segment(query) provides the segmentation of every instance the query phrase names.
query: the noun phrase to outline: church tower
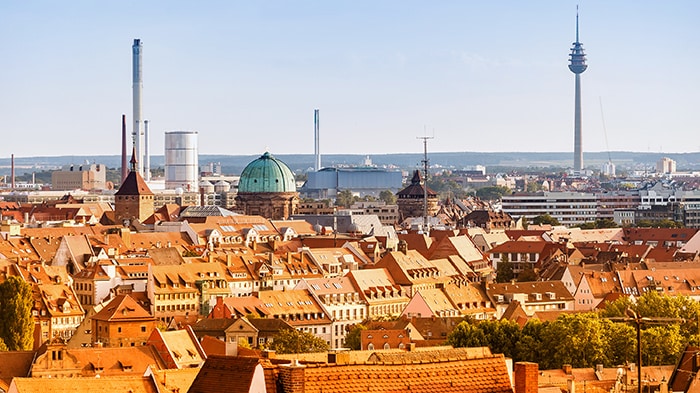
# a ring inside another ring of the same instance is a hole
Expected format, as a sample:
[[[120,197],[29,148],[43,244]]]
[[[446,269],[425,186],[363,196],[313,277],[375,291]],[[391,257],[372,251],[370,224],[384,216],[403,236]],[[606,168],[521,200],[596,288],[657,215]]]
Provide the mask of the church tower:
[[[142,222],[154,214],[154,195],[138,171],[137,166],[137,161],[134,150],[130,163],[130,171],[126,178],[115,195],[115,222],[127,225],[135,220]]]
[[[410,185],[397,193],[397,203],[400,215],[402,220],[413,217],[423,217],[424,213],[424,209],[427,205],[427,212],[429,217],[436,215],[439,209],[437,193],[425,185],[420,174],[420,170],[415,170]]]

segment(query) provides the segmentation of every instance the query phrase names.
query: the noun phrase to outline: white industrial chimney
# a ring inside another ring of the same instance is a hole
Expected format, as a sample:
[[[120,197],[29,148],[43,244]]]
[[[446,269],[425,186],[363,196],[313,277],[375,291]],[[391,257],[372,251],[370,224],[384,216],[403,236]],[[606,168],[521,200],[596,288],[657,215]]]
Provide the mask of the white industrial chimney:
[[[143,175],[145,181],[150,181],[150,157],[149,150],[150,146],[149,137],[149,121],[144,119],[144,160],[143,167],[144,177]]]
[[[315,159],[314,168],[316,172],[320,171],[321,167],[320,141],[320,137],[319,122],[320,122],[319,115],[319,109],[315,109],[314,112],[314,155]]]
[[[135,39],[132,48],[133,98],[133,118],[134,124],[132,134],[137,163],[139,168],[139,172],[143,177],[144,171],[144,133],[142,127],[142,107],[141,103],[143,83],[142,78],[142,44],[140,39]]]

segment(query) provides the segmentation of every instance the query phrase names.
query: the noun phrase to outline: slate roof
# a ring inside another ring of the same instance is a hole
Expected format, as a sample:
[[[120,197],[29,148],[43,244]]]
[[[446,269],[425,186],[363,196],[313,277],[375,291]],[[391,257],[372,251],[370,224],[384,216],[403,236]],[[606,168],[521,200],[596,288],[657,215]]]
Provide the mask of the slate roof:
[[[419,170],[415,170],[410,185],[403,189],[399,191],[396,195],[400,198],[414,197],[418,197],[423,198],[425,192],[424,191],[423,185],[421,185],[421,176]],[[428,187],[427,190],[427,195],[429,198],[433,197],[437,197],[437,193],[433,190]]]

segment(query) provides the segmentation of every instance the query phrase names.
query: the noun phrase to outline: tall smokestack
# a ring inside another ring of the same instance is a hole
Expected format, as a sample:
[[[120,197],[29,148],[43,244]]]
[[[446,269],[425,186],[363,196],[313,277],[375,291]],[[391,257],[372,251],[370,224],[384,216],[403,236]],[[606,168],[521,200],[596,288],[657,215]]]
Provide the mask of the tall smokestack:
[[[146,181],[150,181],[150,163],[149,144],[150,146],[149,137],[149,121],[144,119],[144,166],[143,164],[144,180]]]
[[[122,139],[121,162],[121,184],[123,184],[125,180],[128,175],[128,171],[127,148],[127,133],[126,120],[126,116],[124,113],[122,116]]]
[[[315,109],[314,112],[314,151],[315,163],[314,165],[315,171],[319,171],[321,168],[320,142],[319,125],[319,109]]]
[[[15,188],[15,165],[14,154],[11,154],[11,189],[14,190]]]
[[[134,123],[132,135],[134,139],[134,145],[136,156],[136,160],[139,162],[144,163],[143,152],[143,135],[141,114],[142,108],[141,102],[143,85],[142,76],[142,44],[140,39],[134,39],[132,50],[133,95],[133,121]],[[143,165],[141,165],[140,173],[143,177]]]

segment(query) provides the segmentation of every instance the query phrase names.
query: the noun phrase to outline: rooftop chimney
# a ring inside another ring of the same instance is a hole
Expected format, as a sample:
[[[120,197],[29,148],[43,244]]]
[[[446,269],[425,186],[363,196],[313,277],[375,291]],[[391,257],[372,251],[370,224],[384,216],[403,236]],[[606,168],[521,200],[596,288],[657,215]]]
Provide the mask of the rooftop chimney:
[[[515,393],[538,393],[538,364],[530,362],[517,362],[514,367],[514,381]]]

